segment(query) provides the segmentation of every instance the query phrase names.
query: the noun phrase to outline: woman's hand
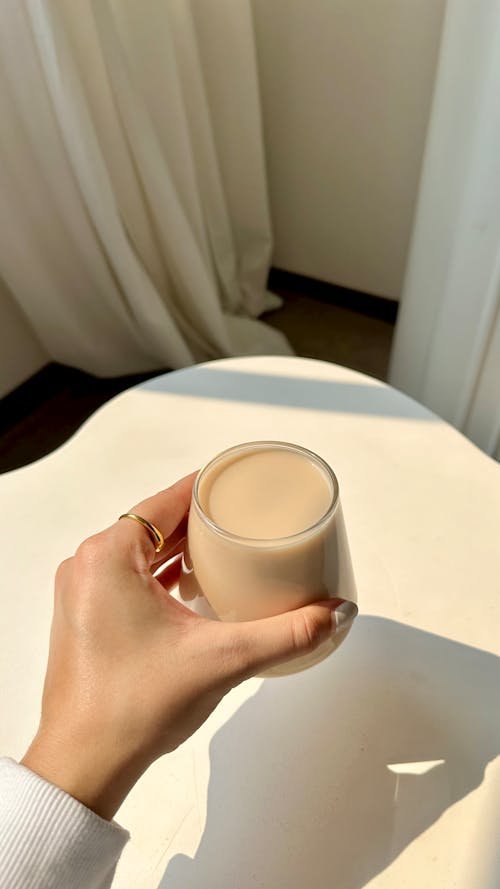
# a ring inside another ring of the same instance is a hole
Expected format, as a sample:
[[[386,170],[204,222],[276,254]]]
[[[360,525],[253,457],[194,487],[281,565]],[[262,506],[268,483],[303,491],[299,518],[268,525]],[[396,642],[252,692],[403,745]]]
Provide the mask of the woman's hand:
[[[253,674],[315,648],[339,627],[339,599],[318,603],[269,619],[243,623],[225,623],[203,619],[174,600],[167,592],[177,581],[180,569],[178,560],[156,578],[151,572],[181,551],[194,474],[130,510],[145,517],[163,531],[167,544],[158,556],[147,531],[136,522],[125,519],[83,542],[74,556],[61,565],[56,575],[54,611],[40,727],[22,763],[105,817],[110,819],[138,778],[153,760],[177,747],[199,727],[230,689]]]

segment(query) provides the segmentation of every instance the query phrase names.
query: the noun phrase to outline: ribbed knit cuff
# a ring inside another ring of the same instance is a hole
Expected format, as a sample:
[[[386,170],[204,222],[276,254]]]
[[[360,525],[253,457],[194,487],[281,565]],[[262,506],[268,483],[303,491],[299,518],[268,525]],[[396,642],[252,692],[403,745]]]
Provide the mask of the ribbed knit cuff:
[[[129,833],[114,822],[106,821],[59,788],[44,780],[29,769],[7,758],[0,758],[0,889],[105,889],[110,885],[118,859],[129,837]]]

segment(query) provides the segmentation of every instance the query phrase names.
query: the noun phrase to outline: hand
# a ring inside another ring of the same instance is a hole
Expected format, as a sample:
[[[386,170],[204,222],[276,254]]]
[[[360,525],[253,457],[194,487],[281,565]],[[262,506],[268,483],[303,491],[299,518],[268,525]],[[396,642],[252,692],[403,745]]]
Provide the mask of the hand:
[[[125,519],[83,542],[74,556],[61,564],[56,575],[54,610],[39,731],[21,763],[75,797],[103,817],[111,818],[137,779],[153,760],[177,747],[201,725],[229,690],[251,675],[315,648],[337,628],[334,610],[342,600],[323,601],[273,618],[242,623],[226,623],[202,619],[168,595],[180,572],[179,559],[154,578],[152,572],[182,550],[194,474],[130,510],[145,517],[162,530],[167,544],[158,556],[147,531],[136,522]]]

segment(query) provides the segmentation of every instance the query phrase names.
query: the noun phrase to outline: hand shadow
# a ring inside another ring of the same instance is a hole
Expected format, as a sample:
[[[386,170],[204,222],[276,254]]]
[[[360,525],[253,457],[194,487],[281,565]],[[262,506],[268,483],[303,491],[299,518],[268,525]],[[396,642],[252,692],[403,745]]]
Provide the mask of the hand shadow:
[[[310,671],[284,679],[268,680],[213,737],[210,747],[211,768],[205,831],[194,859],[179,854],[172,859],[160,884],[161,889],[324,889],[331,886],[358,889],[383,870],[451,805],[481,784],[486,766],[500,751],[498,710],[494,706],[500,684],[500,659],[491,654],[385,619],[363,616],[358,619],[345,645],[335,655]]]

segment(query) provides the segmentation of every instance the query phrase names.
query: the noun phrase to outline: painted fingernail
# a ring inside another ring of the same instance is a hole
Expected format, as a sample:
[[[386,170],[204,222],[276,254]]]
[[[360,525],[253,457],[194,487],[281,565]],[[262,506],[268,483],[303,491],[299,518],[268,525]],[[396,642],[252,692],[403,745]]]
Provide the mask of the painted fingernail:
[[[331,614],[332,628],[333,634],[347,628],[354,620],[358,613],[358,608],[355,603],[346,600],[334,609]]]

